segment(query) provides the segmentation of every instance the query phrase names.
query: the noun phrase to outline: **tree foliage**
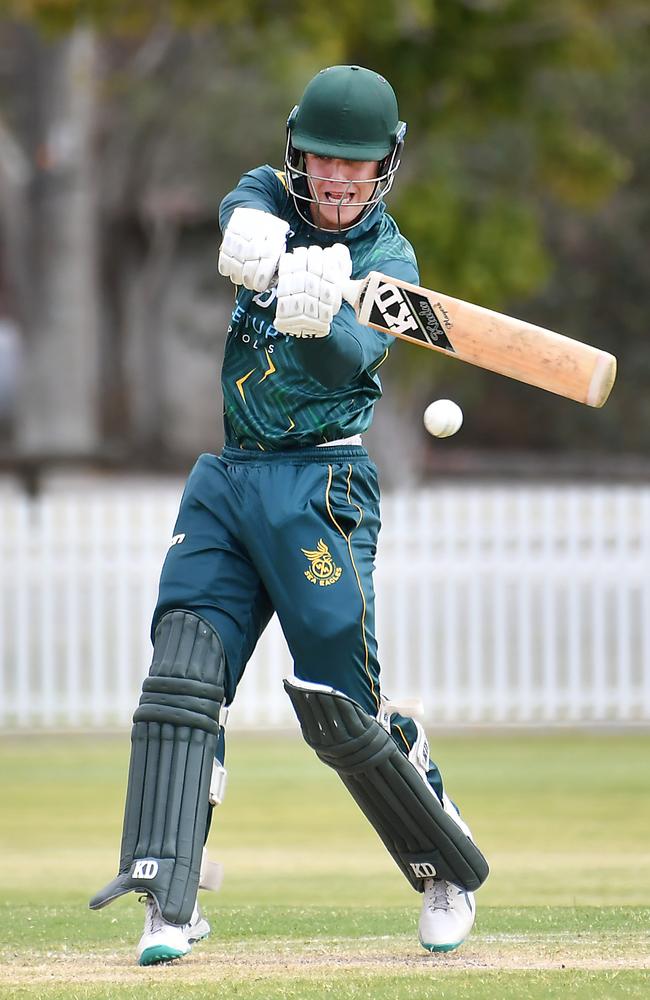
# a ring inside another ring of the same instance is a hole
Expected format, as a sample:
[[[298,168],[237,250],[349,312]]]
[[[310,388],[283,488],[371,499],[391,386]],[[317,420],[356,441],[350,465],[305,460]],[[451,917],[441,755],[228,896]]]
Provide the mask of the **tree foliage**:
[[[517,311],[607,347],[611,309],[599,306],[599,289],[628,280],[632,297],[616,308],[617,340],[642,366],[644,356],[638,337],[644,323],[637,264],[645,251],[642,229],[649,194],[639,165],[648,162],[645,116],[649,8],[642,0],[359,0],[265,0],[166,0],[135,3],[117,0],[4,0],[3,10],[14,22],[34,24],[45,38],[56,39],[81,23],[93,24],[105,47],[100,137],[104,177],[113,166],[103,196],[111,213],[125,215],[128,204],[142,217],[155,221],[158,205],[186,204],[214,213],[217,198],[247,168],[265,159],[278,164],[283,152],[283,119],[311,75],[324,65],[353,61],[379,70],[393,83],[410,130],[390,209],[417,250],[423,283],[492,307]],[[542,396],[528,419],[512,421],[523,400],[516,387],[492,406],[475,371],[458,373],[471,405],[490,410],[482,424],[490,441],[511,435],[514,422],[524,439],[550,444],[566,439],[566,427],[547,417]],[[419,352],[399,352],[412,380],[430,378]],[[576,442],[586,444],[589,426],[579,414],[567,418]],[[612,444],[616,434],[604,418],[603,433]],[[616,247],[616,259],[607,259],[608,246]],[[576,276],[569,282],[564,270],[573,268]]]
[[[410,129],[403,172],[394,207],[420,254],[424,280],[495,306],[536,290],[548,275],[549,263],[540,235],[548,200],[588,211],[598,206],[630,173],[631,163],[584,117],[581,96],[598,82],[616,81],[637,33],[647,30],[647,6],[635,0],[446,0],[308,0],[297,5],[291,0],[241,0],[236,4],[207,0],[172,0],[134,4],[121,0],[8,0],[8,10],[17,17],[33,19],[47,30],[66,30],[80,20],[92,20],[103,32],[130,38],[145,35],[162,22],[190,32],[215,31],[240,63],[264,69],[272,86],[298,95],[308,77],[320,66],[337,62],[358,62],[383,72],[394,84]],[[254,120],[255,108],[246,109]]]

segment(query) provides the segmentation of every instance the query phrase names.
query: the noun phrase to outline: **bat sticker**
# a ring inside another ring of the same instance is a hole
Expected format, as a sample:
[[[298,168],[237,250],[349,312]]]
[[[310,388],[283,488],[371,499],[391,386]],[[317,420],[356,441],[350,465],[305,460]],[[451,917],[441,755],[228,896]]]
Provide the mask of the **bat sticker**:
[[[455,350],[429,299],[423,295],[386,283],[379,283],[374,294],[369,318],[369,322],[383,326],[398,334],[404,334],[451,353]],[[443,323],[448,326],[448,316],[444,314]]]

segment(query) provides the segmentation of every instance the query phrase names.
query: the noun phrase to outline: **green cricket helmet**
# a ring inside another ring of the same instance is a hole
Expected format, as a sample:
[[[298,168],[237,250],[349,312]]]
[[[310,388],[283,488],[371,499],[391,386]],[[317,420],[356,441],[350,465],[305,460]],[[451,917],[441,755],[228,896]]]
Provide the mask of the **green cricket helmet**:
[[[398,167],[407,125],[399,120],[397,100],[392,87],[383,76],[359,66],[333,66],[319,72],[309,83],[299,104],[292,110],[287,123],[287,142],[285,158],[287,185],[300,216],[318,229],[318,208],[321,204],[315,196],[305,164],[304,153],[310,153],[323,157],[364,161],[375,161],[379,163],[378,175],[371,199],[359,203],[360,215],[348,227],[338,226],[339,231],[352,228],[364,219],[390,190]]]

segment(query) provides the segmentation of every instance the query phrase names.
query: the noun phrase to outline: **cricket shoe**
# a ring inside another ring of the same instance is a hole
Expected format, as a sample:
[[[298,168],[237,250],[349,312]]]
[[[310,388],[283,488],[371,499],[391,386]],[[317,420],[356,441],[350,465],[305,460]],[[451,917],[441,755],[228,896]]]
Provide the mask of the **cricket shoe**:
[[[475,920],[476,906],[473,894],[444,879],[427,877],[424,881],[424,898],[419,923],[419,940],[423,947],[432,952],[444,952],[454,950],[468,937]],[[418,737],[408,756],[425,781],[432,794],[437,794],[427,780],[427,775],[430,765],[428,743],[422,727],[417,723]],[[444,790],[441,803],[445,812],[469,839],[473,839],[470,828],[462,818],[458,809]]]
[[[210,932],[210,926],[196,903],[189,923],[181,926],[169,923],[163,919],[156,901],[150,894],[143,898],[145,902],[145,912],[144,931],[137,949],[138,963],[143,966],[169,962],[179,959],[190,952],[192,944],[208,936]]]
[[[467,938],[475,921],[476,907],[473,893],[469,892],[446,880],[437,878],[426,878],[424,882],[424,898],[419,923],[419,940],[423,947],[432,952],[444,952],[454,950]],[[455,822],[467,837],[472,838],[471,830],[461,817],[459,811],[446,792],[443,792],[442,804],[445,811]]]
[[[455,949],[467,938],[474,923],[476,908],[473,894],[446,880],[427,877],[424,881],[424,898],[418,928],[420,942],[424,948],[432,952],[447,952]]]

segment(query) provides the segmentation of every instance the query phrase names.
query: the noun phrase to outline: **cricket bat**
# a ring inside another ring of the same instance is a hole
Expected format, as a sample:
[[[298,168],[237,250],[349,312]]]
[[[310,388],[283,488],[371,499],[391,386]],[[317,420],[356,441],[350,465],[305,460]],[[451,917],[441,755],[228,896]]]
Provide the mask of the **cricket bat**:
[[[372,271],[365,279],[347,282],[342,295],[354,308],[360,323],[424,347],[441,352],[466,362],[594,407],[601,407],[608,398],[616,376],[616,358],[609,353],[533,324]]]

